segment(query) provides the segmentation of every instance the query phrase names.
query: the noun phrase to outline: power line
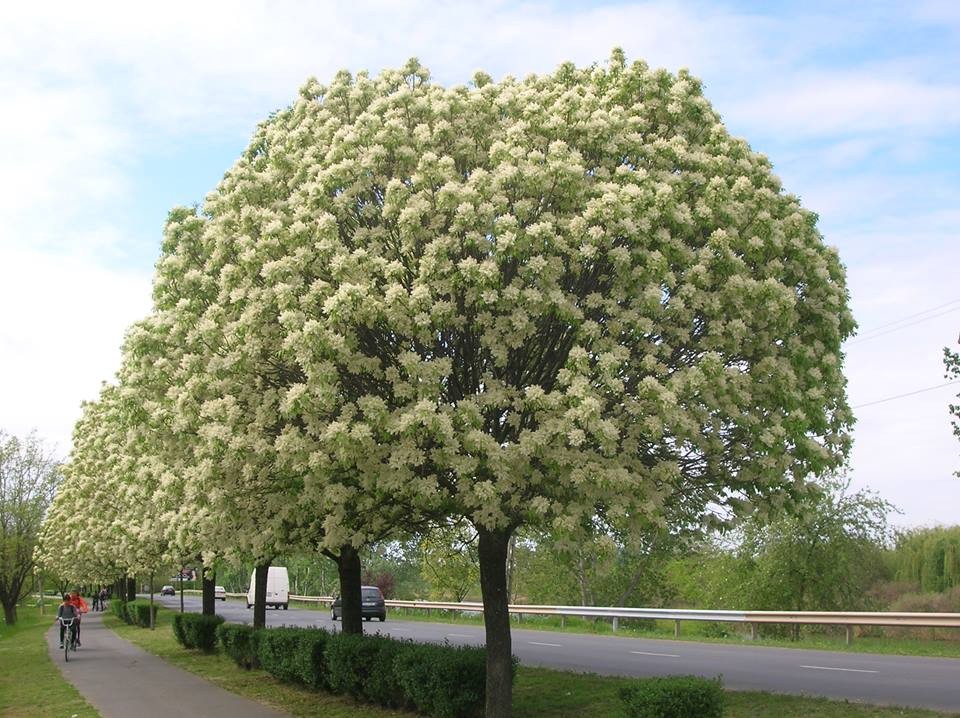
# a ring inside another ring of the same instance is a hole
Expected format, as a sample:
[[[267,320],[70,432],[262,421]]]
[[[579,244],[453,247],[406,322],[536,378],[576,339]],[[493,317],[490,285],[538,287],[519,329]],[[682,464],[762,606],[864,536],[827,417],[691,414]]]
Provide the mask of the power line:
[[[955,299],[919,312],[879,325],[872,327],[864,332],[864,334],[870,334],[879,329],[894,325],[915,317],[918,317],[933,311],[956,304],[960,304],[960,299]]]
[[[942,384],[917,390],[910,392],[877,400],[851,407],[853,409],[858,409],[907,397],[926,392],[938,389],[955,384],[960,384],[960,380],[954,380]]]
[[[938,317],[958,311],[960,311],[960,306],[924,317],[908,323],[897,326],[881,331],[872,330],[867,336],[859,336],[848,342],[848,345],[856,344],[871,340],[890,333],[895,332]],[[905,320],[898,320],[899,323]],[[882,326],[891,326],[888,324]]]

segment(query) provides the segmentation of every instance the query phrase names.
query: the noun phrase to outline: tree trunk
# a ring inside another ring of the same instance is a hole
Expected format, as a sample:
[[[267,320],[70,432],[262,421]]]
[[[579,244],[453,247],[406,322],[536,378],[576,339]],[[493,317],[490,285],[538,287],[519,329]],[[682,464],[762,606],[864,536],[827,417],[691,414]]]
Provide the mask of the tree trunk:
[[[4,619],[7,626],[11,626],[15,624],[17,619],[16,605],[16,601],[10,601],[4,600],[3,603],[4,615]]]
[[[512,531],[507,530],[493,531],[478,527],[479,543],[479,558],[486,641],[486,679],[485,718],[510,718],[512,711],[512,656],[511,633],[508,606],[509,601],[506,572],[507,553]]]
[[[150,615],[149,626],[151,630],[155,630],[155,622],[154,599],[154,576],[152,573],[150,576],[150,600]]]
[[[358,551],[352,545],[343,545],[340,550],[340,554],[337,562],[340,585],[342,632],[350,634],[363,634],[362,620],[361,564]]]
[[[268,573],[270,565],[270,561],[268,560],[261,564],[255,566],[255,580],[253,626],[254,630],[265,628],[267,583]]]
[[[128,576],[127,579],[126,593],[127,593],[126,599],[128,602],[136,600],[136,579],[132,576]]]
[[[216,575],[212,570],[202,569],[202,615],[215,616],[215,581]]]

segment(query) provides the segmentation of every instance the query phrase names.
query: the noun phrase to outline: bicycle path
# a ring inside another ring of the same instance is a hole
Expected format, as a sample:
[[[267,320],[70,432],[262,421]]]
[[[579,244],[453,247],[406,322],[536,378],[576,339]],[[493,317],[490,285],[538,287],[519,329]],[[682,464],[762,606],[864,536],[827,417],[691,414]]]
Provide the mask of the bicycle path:
[[[65,663],[63,650],[59,648],[59,627],[56,623],[46,634],[49,654],[64,676],[100,713],[103,718],[169,718],[188,706],[190,716],[198,718],[290,718],[285,714],[229,692],[191,673],[176,667],[128,642],[103,625],[101,613],[90,612],[83,617],[81,636],[82,647],[70,654],[70,661]]]

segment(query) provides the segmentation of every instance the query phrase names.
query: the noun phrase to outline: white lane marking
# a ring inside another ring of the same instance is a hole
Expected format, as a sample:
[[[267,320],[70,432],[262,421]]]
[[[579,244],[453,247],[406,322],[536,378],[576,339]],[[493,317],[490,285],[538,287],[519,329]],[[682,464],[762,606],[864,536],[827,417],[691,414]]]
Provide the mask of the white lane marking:
[[[549,643],[545,643],[529,641],[528,644],[533,645],[551,647],[562,647],[562,644]]]
[[[801,668],[821,670],[849,672],[866,673],[874,674],[880,672],[876,670],[857,669],[847,668],[829,667],[809,665],[800,665]]]
[[[665,657],[678,658],[681,656],[677,654],[671,654],[651,652],[635,651],[630,651],[631,654],[648,656]]]
[[[445,635],[452,637],[465,638],[472,638],[473,636],[469,634],[453,633],[449,633]]]

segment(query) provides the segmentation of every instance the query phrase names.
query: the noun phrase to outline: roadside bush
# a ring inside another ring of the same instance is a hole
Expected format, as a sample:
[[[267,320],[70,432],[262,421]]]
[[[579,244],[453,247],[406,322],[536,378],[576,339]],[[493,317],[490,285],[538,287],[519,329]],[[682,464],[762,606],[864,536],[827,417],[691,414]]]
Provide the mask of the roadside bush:
[[[118,598],[111,601],[110,605],[112,613],[121,620],[128,624],[131,622],[127,611],[127,602],[126,602]]]
[[[404,707],[410,705],[398,680],[395,665],[396,657],[411,644],[379,636],[354,635],[339,633],[330,637],[327,643],[325,655],[331,690],[388,707]]]
[[[128,623],[142,627],[149,628],[151,624],[151,605],[149,601],[144,599],[139,599],[125,604],[125,612]],[[152,607],[153,616],[155,625],[156,615],[159,609],[159,604],[154,603]]]
[[[299,677],[300,682],[314,689],[329,689],[329,678],[326,657],[326,647],[332,635],[323,629],[303,629],[299,638],[295,661],[295,669]]]
[[[435,718],[468,718],[481,715],[485,700],[486,654],[483,648],[409,643],[403,645],[393,662],[397,682],[412,705],[420,712]]]
[[[234,624],[225,622],[216,627],[217,639],[224,650],[234,661],[237,665],[247,670],[258,667],[257,654],[257,644],[260,632],[254,630],[252,626],[244,624]],[[174,629],[176,633],[176,618]]]
[[[263,631],[258,641],[257,648],[257,656],[261,667],[275,677],[283,681],[297,683],[304,682],[299,667],[298,655],[300,650],[301,636],[305,631],[318,629],[284,628],[276,628]]]
[[[187,648],[199,649],[206,653],[213,652],[216,646],[217,634],[217,627],[224,622],[223,616],[209,616],[200,614],[184,613],[174,614],[173,629],[176,640]]]
[[[621,689],[620,695],[625,707],[624,718],[722,718],[724,710],[724,695],[719,679],[710,680],[694,676],[673,676],[641,679],[632,684]]]

